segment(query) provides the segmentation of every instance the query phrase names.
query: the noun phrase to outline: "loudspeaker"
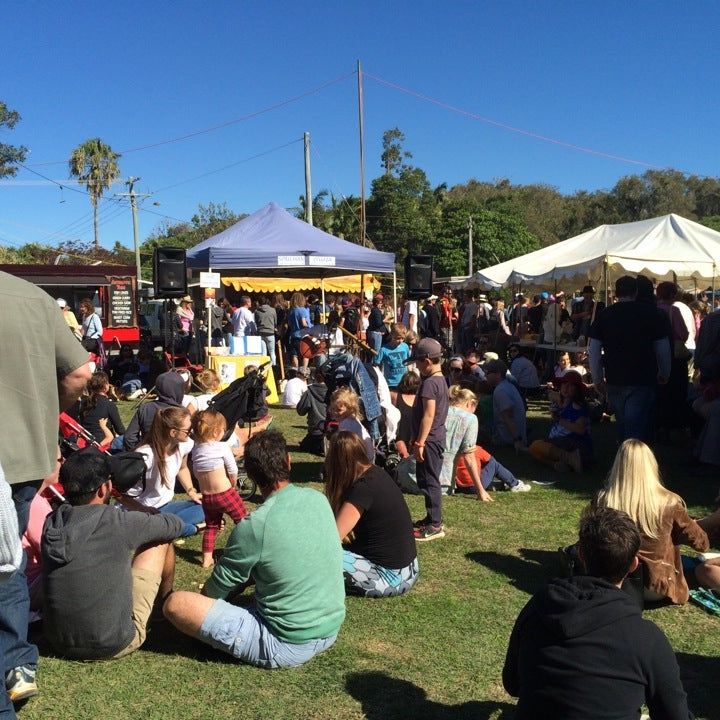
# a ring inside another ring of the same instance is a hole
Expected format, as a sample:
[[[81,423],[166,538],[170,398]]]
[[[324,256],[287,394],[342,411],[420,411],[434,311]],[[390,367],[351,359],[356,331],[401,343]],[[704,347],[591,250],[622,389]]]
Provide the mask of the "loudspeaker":
[[[433,272],[433,256],[429,255],[407,255],[405,261],[405,291],[407,296],[411,299],[419,299],[426,298],[432,294]]]
[[[186,249],[163,247],[159,247],[154,249],[153,258],[153,285],[155,298],[177,298],[187,295]]]

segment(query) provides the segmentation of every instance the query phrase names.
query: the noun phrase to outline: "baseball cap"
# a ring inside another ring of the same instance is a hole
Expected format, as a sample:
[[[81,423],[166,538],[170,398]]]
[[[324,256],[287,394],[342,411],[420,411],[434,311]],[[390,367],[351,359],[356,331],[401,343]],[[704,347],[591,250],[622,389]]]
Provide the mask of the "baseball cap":
[[[57,301],[57,305],[61,308],[65,308],[67,305],[67,301],[62,298],[57,298],[56,303]]]
[[[419,360],[423,360],[429,358],[440,358],[442,355],[442,346],[437,340],[430,338],[423,338],[415,345],[415,351],[411,357],[403,363],[406,365],[413,363]]]

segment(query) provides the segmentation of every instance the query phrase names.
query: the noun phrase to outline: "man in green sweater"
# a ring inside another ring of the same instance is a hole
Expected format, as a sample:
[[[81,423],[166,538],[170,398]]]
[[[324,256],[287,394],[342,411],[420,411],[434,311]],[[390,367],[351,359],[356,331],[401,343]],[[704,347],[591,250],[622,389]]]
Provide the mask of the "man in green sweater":
[[[203,594],[176,591],[166,600],[164,614],[179,630],[229,654],[246,663],[266,668],[292,667],[301,665],[333,644],[345,616],[341,545],[332,511],[326,498],[318,491],[289,484],[290,460],[284,438],[278,431],[264,431],[252,437],[245,446],[245,470],[258,485],[264,500],[261,506],[235,526],[222,556],[204,587]],[[255,606],[241,607],[232,603],[250,585],[255,585]]]

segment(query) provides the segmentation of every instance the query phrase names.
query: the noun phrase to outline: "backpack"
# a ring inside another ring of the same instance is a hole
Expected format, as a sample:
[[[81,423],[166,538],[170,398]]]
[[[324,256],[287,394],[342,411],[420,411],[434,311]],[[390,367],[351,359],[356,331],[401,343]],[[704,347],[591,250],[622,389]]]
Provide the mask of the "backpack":
[[[224,390],[215,395],[208,403],[208,409],[220,413],[225,417],[227,428],[223,441],[228,439],[232,434],[237,424],[244,421],[250,421],[257,417],[265,403],[265,381],[262,372],[264,365],[255,372],[235,380]]]

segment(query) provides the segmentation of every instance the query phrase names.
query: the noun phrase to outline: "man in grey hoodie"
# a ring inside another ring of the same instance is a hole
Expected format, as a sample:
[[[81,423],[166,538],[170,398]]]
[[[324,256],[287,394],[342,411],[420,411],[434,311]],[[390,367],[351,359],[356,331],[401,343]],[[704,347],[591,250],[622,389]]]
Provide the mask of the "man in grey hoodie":
[[[267,297],[261,296],[257,304],[255,311],[255,317],[258,333],[265,344],[267,353],[270,358],[272,366],[276,366],[276,355],[275,348],[276,344],[277,314],[275,309],[270,305]]]
[[[77,660],[96,660],[122,657],[139,648],[145,640],[147,624],[156,601],[160,607],[172,590],[175,562],[172,540],[181,535],[185,523],[174,515],[124,511],[108,506],[112,490],[111,467],[109,457],[89,447],[72,455],[61,468],[60,479],[68,501],[49,515],[45,522],[41,544],[45,605],[44,626],[47,639],[58,654]]]
[[[123,440],[124,450],[133,450],[141,443],[143,438],[149,431],[157,411],[169,407],[182,407],[182,401],[184,394],[185,381],[178,371],[171,370],[158,376],[155,383],[155,390],[157,394],[157,400],[141,403],[126,430]]]

